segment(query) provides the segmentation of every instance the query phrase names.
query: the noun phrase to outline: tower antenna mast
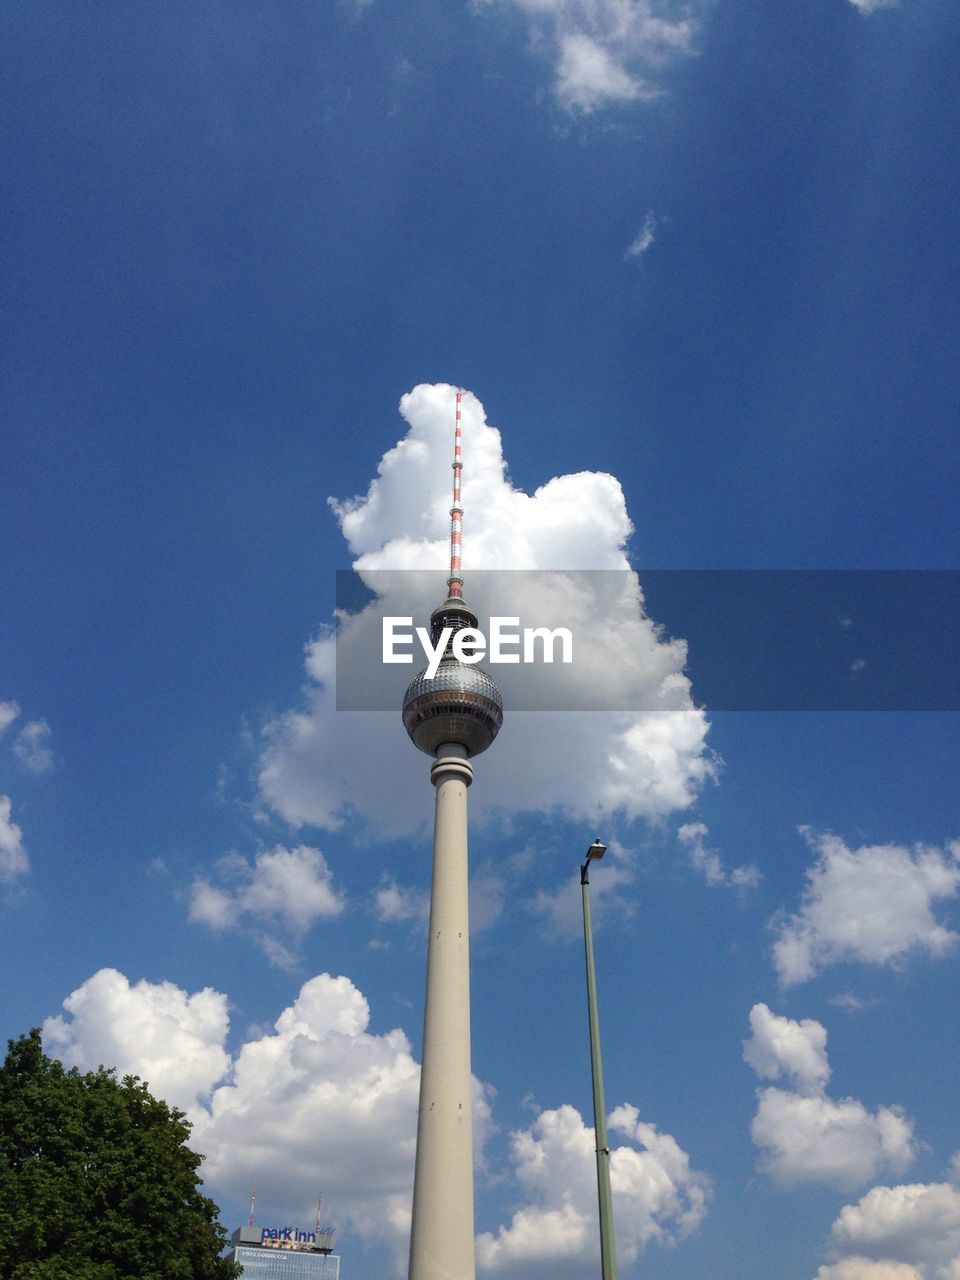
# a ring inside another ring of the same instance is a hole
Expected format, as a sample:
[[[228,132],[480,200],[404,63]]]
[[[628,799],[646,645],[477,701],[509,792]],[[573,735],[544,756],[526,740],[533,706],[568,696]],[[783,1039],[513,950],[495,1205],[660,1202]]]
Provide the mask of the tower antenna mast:
[[[453,499],[450,511],[451,523],[450,550],[450,576],[448,580],[448,597],[452,599],[463,599],[462,558],[462,520],[463,510],[461,498],[462,446],[461,411],[462,399],[462,391],[457,388],[456,394],[453,478]]]

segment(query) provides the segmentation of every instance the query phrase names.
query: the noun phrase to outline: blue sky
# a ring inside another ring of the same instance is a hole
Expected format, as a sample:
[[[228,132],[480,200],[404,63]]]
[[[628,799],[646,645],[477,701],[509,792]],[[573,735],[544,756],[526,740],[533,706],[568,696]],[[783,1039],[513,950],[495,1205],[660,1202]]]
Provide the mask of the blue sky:
[[[311,1220],[318,1185],[340,1230],[346,1275],[392,1274],[403,1253],[422,1003],[430,782],[396,717],[337,719],[327,673],[337,571],[364,554],[401,568],[409,541],[442,565],[453,385],[465,387],[465,568],[619,568],[646,570],[957,570],[958,11],[953,1],[530,0],[8,7],[4,15],[4,308],[0,822],[5,1036],[45,1023],[48,1049],[75,1063],[134,1069],[189,1112],[227,1225],[241,1221],[254,1182],[263,1220]],[[594,878],[599,982],[622,1273],[658,1280],[953,1280],[960,1271],[957,979],[960,872],[956,712],[762,712],[713,709],[697,682],[696,628],[690,630],[685,707],[659,736],[628,719],[583,723],[517,713],[475,771],[473,1051],[483,1154],[476,1179],[480,1272],[506,1276],[593,1275],[589,1067],[575,868],[596,833],[612,847]],[[828,617],[829,660],[848,667],[874,653],[860,617]],[[934,635],[920,629],[915,665],[952,667]],[[729,668],[744,660],[730,629]]]

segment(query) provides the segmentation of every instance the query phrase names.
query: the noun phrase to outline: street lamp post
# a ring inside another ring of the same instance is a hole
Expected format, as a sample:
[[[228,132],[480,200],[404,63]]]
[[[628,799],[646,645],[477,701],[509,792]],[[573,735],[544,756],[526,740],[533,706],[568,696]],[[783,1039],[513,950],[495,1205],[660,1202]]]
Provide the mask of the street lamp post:
[[[586,860],[580,869],[583,911],[588,1011],[592,1074],[601,1255],[601,1280],[616,1280],[617,1273],[609,1163],[610,1155],[607,1139],[605,1104],[603,1083],[589,896],[589,868],[592,861],[602,858],[607,848],[598,839],[588,848]]]

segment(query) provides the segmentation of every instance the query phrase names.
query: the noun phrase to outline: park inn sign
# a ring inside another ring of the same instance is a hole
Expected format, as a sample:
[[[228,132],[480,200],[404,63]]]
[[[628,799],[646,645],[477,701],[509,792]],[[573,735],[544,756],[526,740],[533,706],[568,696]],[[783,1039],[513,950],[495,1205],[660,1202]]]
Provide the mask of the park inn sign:
[[[287,1243],[291,1245],[316,1245],[316,1233],[312,1231],[304,1231],[291,1227],[263,1227],[261,1237],[261,1243],[265,1244],[278,1243]]]

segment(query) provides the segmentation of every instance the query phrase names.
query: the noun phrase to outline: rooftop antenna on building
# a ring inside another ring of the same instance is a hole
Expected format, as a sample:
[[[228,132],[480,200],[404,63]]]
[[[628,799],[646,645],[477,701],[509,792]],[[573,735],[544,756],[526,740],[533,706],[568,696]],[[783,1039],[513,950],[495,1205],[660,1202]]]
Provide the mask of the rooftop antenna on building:
[[[254,1209],[256,1197],[256,1187],[252,1187],[250,1212],[248,1219],[248,1225],[252,1227],[254,1224]]]
[[[448,597],[452,599],[461,599],[463,595],[462,562],[462,521],[463,509],[461,501],[462,444],[461,415],[462,390],[456,389],[455,425],[455,445],[453,465],[453,499],[451,508],[450,573],[448,580]]]
[[[316,1219],[316,1238],[318,1244],[321,1231],[321,1218],[322,1190],[318,1194],[318,1199]]]

